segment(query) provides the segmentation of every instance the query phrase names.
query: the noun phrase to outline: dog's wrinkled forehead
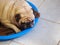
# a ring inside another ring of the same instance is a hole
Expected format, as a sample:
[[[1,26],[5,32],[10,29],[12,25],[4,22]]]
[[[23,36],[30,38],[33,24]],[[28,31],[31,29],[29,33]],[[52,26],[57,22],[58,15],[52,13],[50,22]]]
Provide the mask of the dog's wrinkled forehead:
[[[24,1],[16,2],[15,6],[16,8],[16,13],[20,13],[21,14],[27,12],[25,11],[29,12],[29,9],[30,11],[32,7],[25,1],[23,0]]]
[[[29,8],[27,9],[32,8],[27,2],[28,1],[22,0],[17,1],[19,0],[17,0],[16,4],[15,2],[15,7],[16,9],[20,9],[24,7],[28,7]]]
[[[21,18],[31,18],[33,21],[34,17],[32,7],[25,1],[24,0],[22,4],[17,3],[16,6],[17,6],[16,9],[16,15],[19,14]]]

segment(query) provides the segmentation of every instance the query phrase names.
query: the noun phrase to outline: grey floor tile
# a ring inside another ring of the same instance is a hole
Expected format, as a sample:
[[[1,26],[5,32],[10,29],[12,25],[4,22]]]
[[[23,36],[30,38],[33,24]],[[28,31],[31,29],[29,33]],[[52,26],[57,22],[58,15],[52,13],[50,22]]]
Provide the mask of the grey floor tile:
[[[1,42],[0,40],[0,45],[6,45],[10,44],[11,40],[7,41],[3,41]]]
[[[41,15],[41,18],[44,18],[55,22],[60,23],[60,0],[45,0],[45,2],[39,7]]]
[[[24,45],[24,44],[17,42],[12,41],[9,45]]]

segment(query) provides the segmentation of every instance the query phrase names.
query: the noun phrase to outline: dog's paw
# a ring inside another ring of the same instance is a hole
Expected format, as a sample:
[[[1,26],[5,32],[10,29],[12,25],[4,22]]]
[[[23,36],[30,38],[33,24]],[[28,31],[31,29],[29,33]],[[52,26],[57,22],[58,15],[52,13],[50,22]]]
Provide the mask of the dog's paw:
[[[21,31],[22,30],[19,29],[15,30],[16,33],[21,32]]]

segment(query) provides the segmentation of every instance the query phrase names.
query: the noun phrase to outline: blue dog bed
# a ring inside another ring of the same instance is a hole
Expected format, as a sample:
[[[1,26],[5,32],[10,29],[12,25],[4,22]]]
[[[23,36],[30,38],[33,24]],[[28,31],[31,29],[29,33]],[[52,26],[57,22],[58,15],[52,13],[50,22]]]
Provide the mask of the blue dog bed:
[[[38,18],[36,18],[35,21],[35,23],[33,27],[31,28],[26,29],[23,31],[16,34],[12,34],[7,36],[0,36],[0,41],[3,41],[12,39],[23,36],[25,34],[32,30],[36,25],[37,21],[38,23]],[[32,8],[36,11],[38,11],[37,7],[35,5],[29,1],[26,2],[28,2],[31,7],[32,5]]]

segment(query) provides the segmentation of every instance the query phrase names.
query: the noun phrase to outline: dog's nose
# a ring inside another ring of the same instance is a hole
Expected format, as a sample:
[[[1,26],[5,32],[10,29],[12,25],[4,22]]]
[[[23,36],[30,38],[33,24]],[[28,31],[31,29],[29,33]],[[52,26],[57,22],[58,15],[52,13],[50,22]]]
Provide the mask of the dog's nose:
[[[26,23],[21,22],[20,29],[23,30],[27,28],[33,27],[34,23],[34,21],[29,21],[31,22],[24,22]]]
[[[22,23],[23,24],[27,27],[25,28],[32,27],[33,27],[34,21],[33,20],[28,22]]]
[[[27,27],[33,27],[34,21],[31,21],[26,23]]]

